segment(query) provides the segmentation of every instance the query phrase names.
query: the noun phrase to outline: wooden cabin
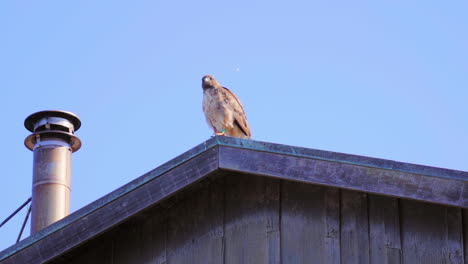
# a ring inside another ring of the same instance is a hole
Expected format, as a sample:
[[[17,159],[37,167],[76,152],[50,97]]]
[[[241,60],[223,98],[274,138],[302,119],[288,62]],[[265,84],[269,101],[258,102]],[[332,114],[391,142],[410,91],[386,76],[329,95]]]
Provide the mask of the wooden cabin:
[[[109,264],[132,263],[223,263],[227,264],[252,263],[357,263],[396,263],[415,264],[468,263],[468,172],[450,170],[353,155],[226,137],[214,137],[37,233],[0,253],[0,263],[22,264],[35,263],[92,263]]]

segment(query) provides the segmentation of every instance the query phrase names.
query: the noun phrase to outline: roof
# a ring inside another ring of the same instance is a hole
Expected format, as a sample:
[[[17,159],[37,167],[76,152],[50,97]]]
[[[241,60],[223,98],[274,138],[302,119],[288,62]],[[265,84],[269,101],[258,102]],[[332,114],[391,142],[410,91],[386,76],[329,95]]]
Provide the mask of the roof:
[[[220,174],[236,172],[280,179],[347,189],[464,208],[468,208],[468,172],[445,169],[340,153],[221,136],[212,138],[90,204],[18,243],[0,252],[0,262],[8,262],[13,259],[19,263],[34,263],[47,261],[103,233],[127,219],[140,213],[145,209],[205,178]]]

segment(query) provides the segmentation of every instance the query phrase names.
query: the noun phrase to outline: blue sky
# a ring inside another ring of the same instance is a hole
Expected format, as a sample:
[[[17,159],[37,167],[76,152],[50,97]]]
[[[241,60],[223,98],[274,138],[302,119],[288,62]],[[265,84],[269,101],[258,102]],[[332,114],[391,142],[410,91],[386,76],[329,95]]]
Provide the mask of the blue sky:
[[[24,117],[39,110],[61,109],[73,112],[81,118],[83,125],[77,133],[84,147],[73,155],[72,212],[82,207],[209,138],[213,132],[206,125],[201,108],[201,76],[212,73],[222,84],[235,92],[243,102],[255,140],[266,141],[468,171],[468,33],[467,2],[398,1],[205,1],[1,1],[0,6],[0,88],[2,92],[0,108],[2,120],[0,158],[2,169],[0,192],[0,221],[8,215],[31,195],[32,153],[22,145],[28,132],[23,126]],[[0,250],[14,243],[24,216],[25,210],[0,230]]]

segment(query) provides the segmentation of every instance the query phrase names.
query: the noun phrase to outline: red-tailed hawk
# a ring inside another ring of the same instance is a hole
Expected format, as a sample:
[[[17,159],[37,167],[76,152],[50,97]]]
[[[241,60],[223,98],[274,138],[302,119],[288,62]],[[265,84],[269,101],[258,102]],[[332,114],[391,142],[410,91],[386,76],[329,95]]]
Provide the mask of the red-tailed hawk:
[[[225,135],[235,137],[250,139],[251,137],[251,133],[243,107],[240,101],[233,92],[219,84],[215,78],[211,75],[206,75],[202,78],[203,98],[203,110],[208,124],[214,131],[215,135]]]

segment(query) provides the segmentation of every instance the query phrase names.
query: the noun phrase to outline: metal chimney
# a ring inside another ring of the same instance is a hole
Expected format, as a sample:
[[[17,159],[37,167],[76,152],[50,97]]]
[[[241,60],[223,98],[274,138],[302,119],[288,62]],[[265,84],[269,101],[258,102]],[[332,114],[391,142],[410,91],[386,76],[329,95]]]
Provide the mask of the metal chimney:
[[[33,165],[33,179],[31,213],[31,234],[34,234],[49,225],[61,219],[69,214],[70,203],[71,179],[71,153],[77,151],[81,146],[81,141],[73,134],[81,127],[81,120],[71,112],[51,110],[52,111],[41,111],[28,116],[25,120],[24,124],[27,129],[33,133],[26,138],[24,143],[27,148],[33,151],[34,156]]]

